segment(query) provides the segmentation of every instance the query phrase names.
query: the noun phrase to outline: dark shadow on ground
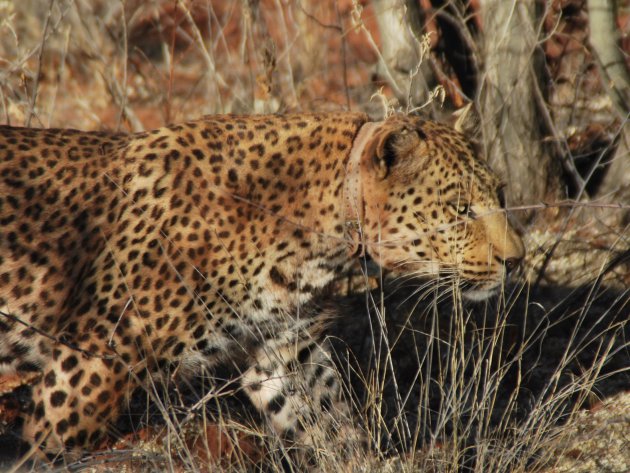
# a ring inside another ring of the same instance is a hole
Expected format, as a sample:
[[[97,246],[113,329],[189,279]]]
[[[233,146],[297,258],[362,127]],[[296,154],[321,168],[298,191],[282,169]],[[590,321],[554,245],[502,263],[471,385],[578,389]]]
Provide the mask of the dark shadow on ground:
[[[489,384],[480,379],[475,390],[471,378],[487,376],[495,388],[491,405],[489,429],[505,423],[506,408],[510,411],[511,427],[525,421],[539,401],[567,392],[557,410],[549,413],[561,420],[574,407],[589,407],[601,399],[630,389],[630,290],[611,289],[595,282],[590,285],[575,288],[551,287],[509,289],[504,297],[487,302],[456,304],[451,293],[437,304],[432,294],[420,301],[413,283],[400,284],[395,288],[378,289],[340,301],[341,314],[330,331],[341,371],[349,375],[355,400],[360,407],[383,401],[378,413],[382,414],[381,429],[377,431],[382,447],[391,453],[404,453],[421,446],[432,438],[445,441],[454,427],[444,414],[457,381],[469,386],[470,391],[460,397],[467,400],[451,418],[460,426],[476,422],[473,400]],[[599,368],[595,381],[588,391],[569,393],[567,387],[577,385],[580,378],[595,365]],[[366,388],[365,379],[373,379],[377,371],[383,399],[374,399]],[[466,443],[473,447],[477,430],[473,428]],[[378,318],[384,307],[384,326]],[[454,354],[459,368],[451,367]],[[605,350],[610,354],[602,361]]]

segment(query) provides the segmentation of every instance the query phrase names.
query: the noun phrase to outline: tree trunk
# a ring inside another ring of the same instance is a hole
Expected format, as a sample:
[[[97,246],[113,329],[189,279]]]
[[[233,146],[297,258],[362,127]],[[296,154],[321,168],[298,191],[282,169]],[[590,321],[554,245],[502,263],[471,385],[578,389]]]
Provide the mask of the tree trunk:
[[[625,59],[620,48],[618,31],[615,25],[613,2],[609,0],[588,0],[590,33],[590,41],[594,54],[597,58],[605,87],[621,120],[618,146],[603,182],[598,192],[599,196],[611,198],[615,201],[626,204],[630,204],[630,127],[628,114],[630,110],[630,77],[625,65]],[[626,209],[625,214],[630,215]]]
[[[483,142],[491,165],[504,177],[509,190],[506,194],[510,205],[536,203],[546,198],[549,192],[550,160],[541,143],[540,119],[537,104],[540,94],[534,68],[537,37],[535,21],[535,3],[530,1],[506,0],[481,0],[483,31],[480,62],[482,66],[479,98]],[[518,216],[525,219],[529,216]]]
[[[420,8],[417,1],[409,0],[374,0],[373,4],[379,29],[381,46],[381,55],[377,68],[379,75],[387,80],[400,104],[408,108],[424,103],[428,98],[428,93],[435,82],[431,68],[428,60],[422,61],[422,48],[420,38],[422,24]]]

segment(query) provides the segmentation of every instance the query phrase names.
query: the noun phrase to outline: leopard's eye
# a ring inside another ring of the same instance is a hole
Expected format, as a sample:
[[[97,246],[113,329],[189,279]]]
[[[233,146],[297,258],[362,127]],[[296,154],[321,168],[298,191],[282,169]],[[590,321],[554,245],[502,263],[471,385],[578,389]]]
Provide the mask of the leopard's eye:
[[[453,202],[449,203],[449,204],[457,214],[472,217],[472,212],[468,203],[459,201],[461,202]]]

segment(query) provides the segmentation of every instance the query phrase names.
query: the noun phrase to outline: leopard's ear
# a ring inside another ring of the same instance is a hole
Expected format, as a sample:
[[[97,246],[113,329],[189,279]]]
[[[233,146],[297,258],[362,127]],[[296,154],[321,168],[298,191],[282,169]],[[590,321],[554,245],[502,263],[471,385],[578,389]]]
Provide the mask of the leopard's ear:
[[[374,138],[368,148],[371,158],[371,167],[377,179],[385,179],[389,174],[391,170],[398,162],[402,158],[412,151],[419,143],[419,136],[416,129],[408,122],[404,122],[395,118],[391,118],[381,124],[374,134]]]
[[[474,102],[469,102],[468,104],[452,113],[452,125],[455,130],[473,139],[478,134],[480,127],[480,118],[474,106]]]
[[[476,156],[483,161],[487,161],[487,156],[481,142],[482,137],[481,120],[473,102],[470,102],[469,104],[453,112],[451,116],[453,128],[458,132],[466,136],[466,140],[472,147]]]

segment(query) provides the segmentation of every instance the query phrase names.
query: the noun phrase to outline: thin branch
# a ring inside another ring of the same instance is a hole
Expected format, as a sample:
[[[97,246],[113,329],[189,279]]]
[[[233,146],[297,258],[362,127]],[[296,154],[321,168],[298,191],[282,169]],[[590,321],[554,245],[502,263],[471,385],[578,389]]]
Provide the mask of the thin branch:
[[[320,27],[328,29],[332,29],[341,33],[343,33],[343,29],[341,24],[336,25],[324,23],[320,20],[314,15],[306,10],[303,6],[301,2],[298,2],[298,6],[299,8],[307,18],[319,25]]]
[[[76,345],[65,340],[63,336],[56,337],[49,334],[30,323],[29,323],[14,315],[0,310],[0,316],[4,317],[22,325],[33,331],[39,335],[52,341],[57,344],[60,344],[80,353],[87,358],[92,358],[92,357],[104,359],[112,359],[116,358],[116,355],[110,355],[100,354],[85,350]]]
[[[351,103],[350,99],[348,82],[347,59],[347,44],[346,37],[343,33],[343,28],[341,16],[340,14],[338,1],[335,2],[335,7],[337,19],[339,25],[339,29],[342,34],[340,35],[341,45],[342,60],[343,76],[344,90],[346,99],[346,104],[347,110],[351,110]]]
[[[124,5],[124,0],[120,0],[122,6],[121,10],[123,34],[123,73],[122,88],[120,100],[120,110],[118,116],[115,130],[119,132],[122,121],[126,114],[127,102],[127,84],[128,62],[128,35],[127,22]],[[141,130],[133,130],[137,132]]]
[[[48,30],[52,13],[52,10],[55,0],[49,0],[49,7],[45,22],[38,54],[38,61],[37,72],[35,78],[34,86],[32,91],[31,102],[29,107],[25,125],[30,128],[31,122],[33,116],[37,98],[42,67],[45,45],[48,35]]]

